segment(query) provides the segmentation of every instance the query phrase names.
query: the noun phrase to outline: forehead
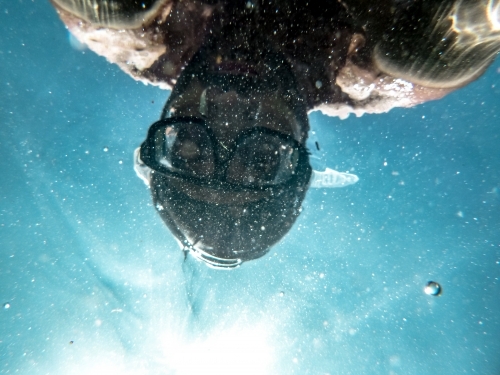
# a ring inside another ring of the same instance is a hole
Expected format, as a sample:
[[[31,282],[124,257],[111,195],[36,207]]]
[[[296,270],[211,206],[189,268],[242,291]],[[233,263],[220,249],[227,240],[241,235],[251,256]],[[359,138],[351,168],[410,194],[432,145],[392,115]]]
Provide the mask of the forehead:
[[[272,92],[255,90],[250,96],[240,97],[235,91],[231,91],[206,98],[209,102],[216,103],[219,109],[215,114],[211,113],[208,117],[202,116],[207,120],[217,136],[257,126],[264,127],[291,135],[300,143],[304,143],[307,135],[292,110],[281,96],[279,91]],[[200,107],[204,93],[210,85],[201,81],[198,76],[191,76],[181,88],[173,91],[164,110],[164,116],[201,116]],[[251,119],[242,120],[249,107],[255,108],[256,112]]]

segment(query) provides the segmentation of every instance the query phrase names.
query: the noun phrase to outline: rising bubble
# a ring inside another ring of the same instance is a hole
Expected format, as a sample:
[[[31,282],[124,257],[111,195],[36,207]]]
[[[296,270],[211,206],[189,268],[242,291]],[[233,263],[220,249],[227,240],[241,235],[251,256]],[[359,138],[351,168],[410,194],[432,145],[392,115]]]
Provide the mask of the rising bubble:
[[[429,281],[426,285],[424,289],[424,291],[427,295],[438,296],[442,293],[442,289],[440,285],[436,282],[432,281]]]

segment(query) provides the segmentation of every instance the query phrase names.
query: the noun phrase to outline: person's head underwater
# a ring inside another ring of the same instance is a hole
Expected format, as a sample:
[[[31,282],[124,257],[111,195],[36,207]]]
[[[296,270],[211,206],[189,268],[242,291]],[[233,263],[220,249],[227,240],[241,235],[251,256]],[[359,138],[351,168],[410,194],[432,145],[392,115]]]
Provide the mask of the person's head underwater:
[[[243,262],[261,257],[289,231],[299,214],[312,172],[305,143],[309,129],[306,106],[297,90],[295,78],[285,58],[257,37],[239,50],[231,40],[222,45],[213,39],[197,53],[182,73],[164,108],[161,119],[150,127],[147,138],[141,146],[139,162],[150,168],[149,183],[155,208],[165,223],[180,243],[184,251],[216,268],[235,268]]]

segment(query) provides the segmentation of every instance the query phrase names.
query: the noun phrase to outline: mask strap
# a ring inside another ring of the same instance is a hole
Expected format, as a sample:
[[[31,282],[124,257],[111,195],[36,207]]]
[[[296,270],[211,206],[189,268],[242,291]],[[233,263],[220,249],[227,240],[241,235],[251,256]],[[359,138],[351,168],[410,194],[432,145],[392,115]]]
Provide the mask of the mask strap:
[[[312,174],[309,187],[314,188],[334,188],[343,187],[354,184],[359,181],[358,175],[343,172],[339,172],[331,169],[327,167],[323,172],[318,171],[314,170]]]
[[[145,183],[145,185],[149,187],[150,185],[151,174],[152,170],[145,164],[143,162],[140,158],[140,147],[139,147],[134,150],[134,172],[135,170],[137,176]]]
[[[327,167],[326,166],[326,154],[324,150],[320,149],[319,144],[319,139],[315,130],[311,130],[307,142],[307,146],[310,153],[310,162],[313,169],[309,185],[310,188],[334,188],[345,187],[354,184],[359,181],[358,175],[337,171]]]

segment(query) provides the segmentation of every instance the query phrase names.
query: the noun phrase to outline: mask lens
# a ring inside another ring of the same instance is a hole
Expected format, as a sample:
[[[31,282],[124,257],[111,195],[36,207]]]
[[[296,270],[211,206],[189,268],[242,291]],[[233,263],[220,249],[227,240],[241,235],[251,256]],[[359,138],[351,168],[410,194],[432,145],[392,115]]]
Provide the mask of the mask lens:
[[[275,185],[287,182],[293,175],[297,166],[298,156],[298,150],[295,144],[291,141],[281,136],[256,132],[245,138],[238,144],[233,157],[229,163],[226,173],[226,180],[231,183],[247,186],[256,186]]]
[[[155,136],[155,161],[171,171],[194,177],[208,177],[213,175],[215,167],[213,146],[209,136],[205,128],[199,124],[195,123],[187,123],[177,124],[173,123],[157,129]]]

